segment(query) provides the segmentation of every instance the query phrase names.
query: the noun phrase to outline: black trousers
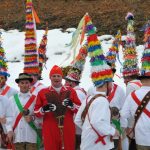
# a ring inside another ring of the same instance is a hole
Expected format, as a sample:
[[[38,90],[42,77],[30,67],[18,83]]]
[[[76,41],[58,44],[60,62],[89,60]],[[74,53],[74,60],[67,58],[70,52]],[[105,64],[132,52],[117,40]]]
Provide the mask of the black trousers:
[[[76,135],[76,145],[75,150],[80,150],[81,139],[81,135]]]

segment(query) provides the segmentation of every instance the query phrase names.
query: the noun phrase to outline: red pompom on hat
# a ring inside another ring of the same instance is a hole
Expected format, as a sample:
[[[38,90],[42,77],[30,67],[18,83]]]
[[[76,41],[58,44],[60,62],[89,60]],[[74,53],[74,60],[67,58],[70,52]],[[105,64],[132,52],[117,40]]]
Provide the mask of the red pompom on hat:
[[[55,74],[59,74],[59,75],[63,76],[63,73],[60,67],[56,65],[54,65],[50,72],[49,76],[51,77],[51,76]]]

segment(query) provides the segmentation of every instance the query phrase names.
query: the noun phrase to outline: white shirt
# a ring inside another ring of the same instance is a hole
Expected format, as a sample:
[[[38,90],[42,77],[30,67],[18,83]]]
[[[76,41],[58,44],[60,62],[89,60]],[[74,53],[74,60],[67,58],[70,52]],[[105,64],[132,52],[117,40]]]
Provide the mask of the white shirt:
[[[6,117],[6,124],[2,124],[5,134],[6,133],[10,131],[12,131],[11,125],[12,119],[12,109],[11,109],[9,101],[7,97],[5,96],[0,95],[0,116],[1,118]]]
[[[128,83],[126,89],[126,97],[131,93],[136,90],[140,89],[141,87],[138,85],[134,83],[136,82],[142,85],[141,81],[139,80],[133,80],[129,82]],[[127,119],[121,117],[121,121],[122,127],[126,128],[127,127],[132,128],[134,123],[134,119],[135,118],[131,117]]]
[[[85,100],[87,95],[86,94],[83,90],[85,89],[83,89],[79,86],[75,86],[77,87],[74,87],[74,89],[76,92],[79,99],[81,103]]]
[[[81,103],[85,100],[86,100],[86,96],[87,98],[86,94],[80,86],[76,86],[75,88],[74,86],[74,89],[76,92],[79,99]],[[76,128],[76,133],[77,135],[81,135],[82,129],[81,131],[81,127],[80,129],[77,125]]]
[[[137,144],[139,145],[150,146],[150,118],[143,112],[140,117],[136,125],[135,130],[135,139]],[[131,95],[132,94],[129,94],[121,111],[121,117],[126,118],[126,119],[132,117],[134,117],[136,110],[138,106],[133,99]],[[142,86],[139,90],[135,91],[135,93],[139,100],[142,101],[142,100],[147,93],[149,90],[150,92],[150,87],[148,86]],[[150,113],[150,102],[149,102],[146,107],[146,108]]]
[[[6,94],[3,96],[7,96],[5,97],[9,98],[19,92],[15,89],[11,87],[10,88]],[[2,92],[6,87],[7,86],[9,85],[5,85],[1,88],[0,89],[0,93],[2,93]]]
[[[25,120],[24,117],[22,117],[19,122],[14,132],[15,134],[14,144],[15,143],[19,142],[23,142],[36,143],[37,134],[36,133],[29,125]],[[13,119],[12,126],[14,125],[16,118],[20,112],[15,101],[14,97],[11,97],[10,99],[10,103],[13,110],[12,115],[13,113]],[[24,107],[27,102],[31,96],[30,92],[27,93],[23,93],[19,92],[18,95],[20,101],[23,107]],[[34,114],[33,113],[35,102],[35,100],[30,106],[28,109],[30,110],[30,115]]]
[[[94,95],[94,94],[96,91],[96,87],[94,86],[92,86],[88,89],[87,94],[87,95],[91,95],[90,96]]]
[[[122,107],[125,101],[125,92],[118,84],[113,98],[110,103],[110,107],[116,107],[120,110]],[[114,83],[112,83],[112,87],[113,85],[112,89],[114,86]]]
[[[117,84],[117,89],[116,90],[113,98],[110,103],[110,107],[116,107],[120,110],[122,107],[124,103],[125,99],[125,91],[118,85]],[[96,91],[96,87],[90,87],[88,91],[88,94],[86,95],[93,95]],[[114,87],[114,83],[112,83],[113,88]]]
[[[110,114],[109,103],[107,99],[103,97],[99,97],[95,99],[90,106],[88,112],[90,120],[90,121],[90,124],[89,121],[87,116],[86,115],[85,120],[83,124],[82,125],[81,115],[86,105],[86,101],[83,102],[76,116],[75,120],[75,124],[82,128],[81,143],[81,147],[80,145],[81,150],[100,150],[98,149],[104,150],[108,150],[114,147],[112,142],[110,142],[110,135],[114,135],[115,133],[115,129],[111,126],[110,121]],[[100,135],[109,135],[104,138],[106,145],[104,145],[100,142],[99,141],[96,145],[95,142],[96,141],[98,136],[97,135],[90,125],[91,122],[92,126],[97,130]],[[104,95],[106,93],[96,92],[95,91],[95,95],[98,94],[102,94]],[[90,96],[88,99],[88,103],[89,101],[93,96]]]

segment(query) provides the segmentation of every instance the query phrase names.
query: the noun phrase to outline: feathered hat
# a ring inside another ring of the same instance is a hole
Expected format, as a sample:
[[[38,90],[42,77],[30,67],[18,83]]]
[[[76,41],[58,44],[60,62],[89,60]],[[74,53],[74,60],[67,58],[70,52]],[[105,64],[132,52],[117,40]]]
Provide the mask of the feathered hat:
[[[145,31],[144,38],[145,46],[141,60],[142,64],[141,69],[141,77],[148,77],[149,79],[150,75],[150,22],[149,20],[145,27]]]
[[[134,17],[132,13],[128,13],[126,17],[124,18],[128,21],[127,30],[127,34],[125,48],[123,52],[124,57],[123,68],[123,77],[138,76],[139,74],[138,62],[136,48],[135,40],[134,27],[133,28],[134,22]]]
[[[40,74],[42,74],[42,72],[44,64],[46,64],[47,59],[46,54],[47,39],[48,27],[48,23],[46,26],[45,32],[42,38],[40,45],[38,49],[39,57],[39,64]]]
[[[109,63],[110,64],[112,69],[115,69],[116,68],[115,64],[117,55],[118,55],[119,50],[119,46],[121,43],[121,32],[119,29],[118,31],[113,42],[112,46],[110,47],[108,52],[106,56],[107,63]]]
[[[87,37],[88,48],[88,52],[90,59],[91,67],[92,65],[91,72],[91,77],[94,84],[97,87],[101,86],[107,82],[111,82],[113,77],[112,69],[108,66],[104,55],[103,52],[100,41],[98,39],[95,29],[94,25],[92,23],[91,19],[88,14],[85,17]]]
[[[25,46],[24,63],[24,73],[35,74],[39,74],[39,69],[38,54],[37,50],[36,35],[36,26],[34,17],[33,12],[33,7],[32,0],[27,0],[26,5],[26,22],[25,29],[26,27],[25,36]]]
[[[4,48],[2,46],[2,38],[1,37],[2,33],[0,31],[0,75],[2,75],[8,77],[11,75],[8,73],[8,69],[5,55]]]

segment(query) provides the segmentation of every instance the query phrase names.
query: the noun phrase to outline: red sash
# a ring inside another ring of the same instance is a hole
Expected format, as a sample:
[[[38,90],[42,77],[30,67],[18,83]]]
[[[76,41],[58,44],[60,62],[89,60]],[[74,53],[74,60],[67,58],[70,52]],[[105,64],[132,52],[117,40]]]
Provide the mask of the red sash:
[[[130,83],[136,84],[137,85],[140,87],[143,85],[139,82],[131,82],[133,81],[129,82]]]
[[[8,92],[10,88],[9,86],[5,86],[7,87],[1,92],[1,95],[4,95],[2,96],[6,95],[7,91]]]
[[[135,93],[135,91],[131,93],[131,95],[133,99],[138,106],[142,103],[141,102],[138,98]],[[146,108],[142,111],[150,118],[150,110],[149,112]]]
[[[36,87],[34,86],[30,89],[30,93],[33,93],[36,88],[37,87],[43,84],[41,83],[39,83]]]
[[[116,90],[118,86],[119,85],[115,84],[114,85],[113,89],[107,98],[109,101],[110,102],[111,102],[115,94]]]
[[[27,102],[24,107],[24,109],[28,109],[30,107],[34,100],[36,96],[34,95],[32,95]],[[17,126],[19,122],[22,117],[22,113],[20,112],[16,118],[13,128],[13,132]]]
[[[98,133],[98,132],[93,126],[90,121],[89,113],[87,111],[87,114],[88,120],[92,128],[97,135],[98,137],[96,141],[95,142],[96,145],[99,141],[100,142],[104,145],[106,145],[105,139],[103,139],[107,136],[105,135],[103,135],[103,136]],[[88,101],[88,96],[86,100],[86,106],[88,104],[87,99]]]

